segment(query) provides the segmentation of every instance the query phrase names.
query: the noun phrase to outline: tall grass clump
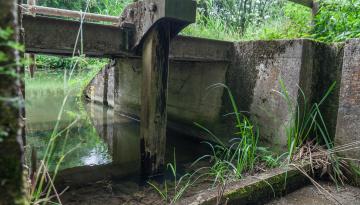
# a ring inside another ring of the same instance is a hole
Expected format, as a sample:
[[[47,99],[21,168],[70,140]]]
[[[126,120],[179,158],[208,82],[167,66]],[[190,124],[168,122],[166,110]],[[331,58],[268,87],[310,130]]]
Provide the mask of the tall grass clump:
[[[257,154],[259,150],[258,144],[259,134],[258,130],[243,113],[239,111],[233,95],[229,87],[223,84],[217,84],[210,87],[213,88],[224,88],[228,95],[233,111],[233,112],[228,115],[235,117],[235,128],[236,132],[234,133],[237,137],[232,139],[226,143],[221,140],[208,129],[198,123],[194,124],[208,133],[212,139],[214,143],[204,142],[210,146],[212,152],[211,154],[200,157],[195,163],[201,160],[209,159],[212,165],[209,168],[209,174],[215,178],[214,183],[226,183],[227,180],[237,178],[242,178],[245,171],[246,172],[250,172],[254,170],[255,164],[259,158]]]
[[[336,83],[334,82],[329,88],[324,95],[320,101],[311,104],[300,87],[299,89],[301,101],[299,104],[297,101],[297,99],[290,95],[283,81],[280,79],[280,83],[281,91],[277,93],[279,93],[283,98],[287,104],[289,113],[292,113],[291,119],[287,126],[285,130],[287,138],[288,156],[290,161],[293,157],[295,152],[297,152],[300,147],[305,144],[306,141],[311,140],[315,140],[318,144],[324,143],[328,149],[332,149],[335,146],[331,138],[327,129],[325,121],[320,111],[320,107],[325,101],[335,88]]]
[[[299,162],[310,163],[312,169],[322,169],[321,175],[327,174],[336,185],[343,184],[346,177],[346,172],[350,173],[349,168],[349,164],[344,158],[339,156],[339,153],[358,148],[357,146],[358,142],[336,147],[334,143],[333,138],[329,133],[326,124],[326,120],[322,114],[320,107],[326,100],[333,91],[336,85],[336,81],[331,85],[325,93],[319,102],[311,103],[306,97],[302,89],[299,88],[301,100],[302,103],[297,103],[293,96],[290,96],[282,80],[280,80],[281,91],[279,93],[287,103],[289,111],[292,115],[290,122],[286,127],[287,145],[288,149],[287,156],[288,165]],[[305,174],[305,170],[300,170]],[[351,159],[356,161],[359,159]],[[315,180],[311,179],[315,184]]]

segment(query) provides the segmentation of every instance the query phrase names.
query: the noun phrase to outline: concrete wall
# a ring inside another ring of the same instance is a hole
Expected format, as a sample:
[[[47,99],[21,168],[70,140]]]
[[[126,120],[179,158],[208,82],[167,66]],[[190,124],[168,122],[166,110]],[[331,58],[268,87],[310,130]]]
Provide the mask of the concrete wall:
[[[321,107],[324,116],[331,136],[335,136],[336,126],[343,53],[343,44],[329,45],[301,39],[297,40],[259,41],[242,42],[234,43],[217,41],[199,39],[185,38],[183,45],[180,40],[176,41],[177,48],[175,53],[171,54],[169,89],[169,100],[168,104],[169,126],[190,135],[205,138],[209,136],[194,126],[193,122],[199,122],[212,131],[220,138],[227,140],[235,136],[235,121],[233,115],[223,116],[233,111],[227,92],[222,88],[207,89],[212,85],[219,83],[228,85],[234,96],[240,110],[245,112],[259,127],[261,135],[260,141],[264,144],[281,149],[286,147],[286,138],[285,129],[293,116],[293,112],[278,91],[281,91],[280,80],[284,82],[294,107],[298,104],[303,108],[304,102],[300,89],[305,93],[307,104],[319,101],[333,82],[338,81],[336,88]],[[137,117],[140,110],[140,93],[141,61],[138,57],[127,59],[117,59],[114,65],[108,69],[113,79],[107,83],[116,89],[106,92],[113,93],[114,97],[107,97],[114,100],[114,102],[108,101],[119,112],[123,112]],[[99,102],[103,101],[104,70],[94,80],[87,91],[91,99]],[[176,50],[172,46],[172,51]]]
[[[335,140],[337,145],[341,145],[358,142],[360,141],[360,39],[353,39],[355,40],[350,40],[345,44],[344,51],[344,57],[342,67],[342,73],[340,89],[339,107],[338,111],[337,122],[336,136]],[[355,159],[360,159],[360,149],[354,149],[346,152],[342,152],[341,154],[347,157]],[[356,162],[357,166],[360,167],[360,163]],[[359,147],[358,145],[354,147]]]

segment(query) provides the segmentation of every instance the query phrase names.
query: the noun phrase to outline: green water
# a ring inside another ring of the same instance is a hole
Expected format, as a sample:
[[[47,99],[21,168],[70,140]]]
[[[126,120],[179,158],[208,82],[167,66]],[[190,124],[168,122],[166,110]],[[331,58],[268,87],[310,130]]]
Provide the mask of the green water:
[[[26,122],[27,144],[29,146],[35,148],[38,160],[43,159],[47,145],[57,123],[59,124],[59,131],[61,131],[76,121],[76,123],[66,132],[59,137],[55,144],[55,151],[53,159],[49,169],[53,169],[60,157],[67,153],[65,160],[61,165],[61,169],[69,168],[79,166],[105,164],[111,162],[112,158],[108,152],[108,148],[105,141],[100,137],[97,131],[94,127],[86,110],[86,104],[83,104],[79,96],[81,89],[80,83],[76,83],[75,79],[70,86],[64,83],[64,71],[38,71],[34,79],[26,78]],[[74,77],[80,82],[82,79],[80,74]],[[63,104],[63,111],[60,112]],[[59,113],[62,116],[59,118]]]
[[[67,152],[66,156],[60,168],[65,174],[68,181],[78,181],[78,183],[83,183],[89,180],[94,180],[109,176],[116,177],[126,176],[132,174],[138,175],[140,168],[140,155],[139,122],[128,118],[108,107],[82,100],[79,94],[82,93],[83,86],[81,83],[86,72],[78,73],[74,78],[71,85],[64,84],[64,73],[51,71],[38,71],[36,75],[35,79],[26,78],[26,110],[27,114],[26,119],[27,143],[28,151],[34,149],[36,150],[38,162],[43,159],[47,145],[57,123],[59,126],[58,132],[63,130],[77,119],[78,121],[69,129],[58,137],[55,143],[54,155],[49,166],[49,170],[53,170],[61,157]],[[168,131],[167,138],[167,149],[166,156],[167,162],[172,162],[174,150],[176,150],[176,160],[179,166],[189,164],[205,153],[204,149],[205,145],[201,145],[200,142],[184,136],[180,134]],[[63,103],[67,95],[67,100],[63,107],[64,107],[61,118],[58,117]],[[28,162],[31,154],[27,153]]]

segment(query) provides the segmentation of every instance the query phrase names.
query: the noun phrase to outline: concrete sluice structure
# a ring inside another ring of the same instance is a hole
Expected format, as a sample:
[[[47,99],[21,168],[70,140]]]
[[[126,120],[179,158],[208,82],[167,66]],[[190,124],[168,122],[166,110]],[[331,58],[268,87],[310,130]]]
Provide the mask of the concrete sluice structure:
[[[319,102],[334,82],[336,82],[335,88],[320,108],[330,136],[335,140],[335,147],[360,140],[360,77],[360,39],[350,40],[344,43],[332,44],[325,44],[306,39],[238,42],[229,42],[179,36],[171,43],[170,56],[168,112],[168,127],[181,133],[202,139],[211,140],[209,134],[195,126],[194,122],[199,123],[213,132],[216,136],[225,141],[235,137],[235,117],[226,114],[234,112],[226,89],[222,86],[215,85],[226,85],[231,91],[239,107],[259,128],[260,134],[260,144],[271,148],[276,151],[285,151],[287,144],[286,129],[293,116],[286,101],[279,93],[282,81],[295,105],[303,106],[303,92],[306,97],[308,106]],[[113,108],[115,112],[138,118],[140,112],[141,66],[141,59],[135,58],[116,58],[94,78],[85,91],[86,96],[93,102],[107,105]],[[268,181],[273,187],[277,195],[284,192],[283,182],[285,175],[289,178],[285,192],[289,192],[307,184],[308,179],[295,168],[288,169],[277,169],[259,175],[257,180],[249,178],[229,185],[225,197],[229,198],[229,204],[241,203],[246,204],[265,202],[272,197],[272,191],[264,181]],[[207,190],[180,202],[184,204],[215,204],[217,194],[217,190]],[[340,153],[348,158],[359,159],[360,155],[358,150]],[[356,178],[353,182],[358,183]],[[310,168],[305,166],[305,170]]]
[[[168,114],[168,128],[198,138],[211,140],[208,133],[194,125],[194,121],[199,123],[210,130],[224,142],[235,137],[235,120],[234,116],[226,114],[234,112],[227,91],[222,85],[226,85],[232,93],[240,110],[252,120],[259,128],[261,145],[267,146],[276,151],[285,151],[287,144],[286,129],[294,114],[289,108],[287,102],[279,93],[283,82],[292,101],[301,107],[304,103],[303,92],[308,106],[320,101],[334,82],[336,82],[335,88],[320,107],[324,119],[330,135],[334,140],[336,146],[359,141],[360,137],[360,77],[360,39],[350,40],[344,43],[332,44],[325,44],[305,39],[266,41],[228,42],[180,36],[172,41],[170,52],[169,83],[167,110]],[[141,59],[136,58],[116,58],[94,78],[85,91],[86,96],[93,102],[107,105],[113,108],[115,113],[128,115],[135,118],[139,118],[141,99]],[[273,186],[277,196],[284,194],[283,184],[284,176],[288,177],[286,192],[289,192],[307,184],[308,179],[297,170],[293,169],[276,169],[258,176],[256,180],[249,178],[229,185],[225,196],[230,204],[245,203],[243,204],[264,202],[273,197],[272,192],[263,181],[267,181]],[[182,201],[181,204],[215,204],[217,193],[216,189],[199,193]],[[351,159],[360,159],[360,154],[358,150],[340,153]]]
[[[294,40],[260,41],[239,42],[235,43],[180,36],[173,41],[170,54],[169,91],[168,113],[169,119],[169,127],[192,136],[208,139],[207,135],[195,126],[194,121],[208,128],[217,136],[225,141],[232,138],[235,120],[231,115],[224,116],[233,112],[227,92],[224,87],[211,88],[215,85],[222,84],[228,86],[234,96],[240,110],[250,117],[260,128],[260,141],[264,144],[279,150],[286,148],[286,141],[285,128],[291,119],[292,115],[285,100],[279,93],[281,89],[280,80],[284,83],[288,93],[294,102],[302,103],[301,89],[304,93],[308,104],[319,102],[331,85],[336,81],[336,88],[321,107],[330,135],[335,138],[339,145],[343,141],[357,140],[353,138],[358,135],[360,127],[359,114],[358,106],[359,80],[359,40],[354,39],[343,43],[331,45],[316,42],[304,39]],[[86,89],[85,94],[92,101],[109,105],[117,112],[137,117],[140,111],[141,60],[137,58],[116,58],[111,64],[105,68],[97,75]],[[353,119],[348,123],[348,118]]]
[[[282,81],[295,106],[304,104],[302,91],[306,97],[308,105],[319,101],[333,83],[337,82],[334,91],[320,107],[331,136],[338,146],[360,141],[360,39],[355,39],[337,44],[324,44],[305,39],[268,41],[228,42],[178,36],[174,38],[180,30],[195,20],[196,2],[191,0],[184,1],[176,0],[150,0],[138,1],[130,5],[119,19],[121,25],[114,26],[92,23],[38,16],[22,15],[18,6],[22,2],[14,0],[0,3],[0,26],[12,28],[15,33],[8,40],[25,43],[25,52],[59,55],[73,55],[80,26],[83,34],[84,54],[93,57],[109,57],[113,61],[97,75],[86,89],[85,95],[94,102],[113,107],[113,116],[125,114],[134,118],[141,117],[140,130],[140,145],[141,154],[132,156],[133,159],[141,158],[141,168],[145,167],[147,174],[158,174],[164,166],[166,133],[166,127],[196,138],[209,139],[208,135],[194,125],[194,121],[207,128],[224,141],[231,139],[235,129],[232,106],[225,85],[231,90],[240,111],[244,111],[259,128],[261,144],[276,150],[285,150],[287,141],[285,130],[293,115],[284,99],[279,93]],[[0,150],[0,204],[26,204],[23,175],[23,146],[25,142],[23,128],[25,116],[22,107],[21,83],[18,78],[1,73],[0,92],[12,101],[0,101],[0,111],[6,115],[0,122],[0,128],[7,128],[1,133]],[[299,188],[307,183],[306,177],[295,168],[283,167],[229,184],[224,192],[224,197],[229,199],[229,204],[257,204]],[[106,123],[93,121],[95,126],[104,136],[111,147],[110,152],[118,157],[117,151],[124,151],[116,148],[123,144],[107,137],[119,133],[111,126],[105,126]],[[185,199],[180,204],[215,204],[219,191],[213,189]],[[24,72],[18,63],[20,55],[13,47],[1,49],[10,56],[7,70],[17,74]],[[360,159],[360,150],[354,150],[341,153],[350,159]],[[100,167],[94,172],[105,172],[108,167]],[[134,134],[132,127],[126,120],[125,125]],[[303,168],[307,172],[311,167],[305,163]],[[311,0],[297,1],[307,5]],[[107,109],[100,111],[107,116]],[[115,161],[127,161],[120,157]],[[287,184],[284,188],[284,178],[287,178]],[[86,179],[92,176],[83,174]]]

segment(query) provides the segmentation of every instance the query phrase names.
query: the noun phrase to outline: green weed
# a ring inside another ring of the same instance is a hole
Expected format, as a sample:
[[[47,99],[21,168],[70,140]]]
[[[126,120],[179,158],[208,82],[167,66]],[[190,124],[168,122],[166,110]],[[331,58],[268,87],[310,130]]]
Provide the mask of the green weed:
[[[175,148],[174,150],[174,156],[173,163],[168,163],[167,168],[171,173],[171,174],[173,178],[171,185],[165,178],[165,181],[162,188],[154,183],[152,183],[149,181],[147,182],[161,197],[166,204],[170,204],[170,205],[174,204],[179,201],[179,199],[187,192],[190,187],[198,181],[201,176],[196,176],[198,172],[198,170],[192,173],[193,174],[187,173],[178,178],[178,173],[176,159]]]
[[[237,131],[235,133],[238,137],[231,140],[227,143],[224,142],[217,137],[208,129],[196,122],[195,125],[207,132],[216,144],[206,142],[212,150],[212,154],[203,156],[198,159],[194,163],[204,159],[210,159],[212,165],[209,169],[209,175],[214,176],[214,183],[225,183],[228,178],[242,178],[244,172],[249,172],[253,171],[256,162],[258,158],[257,154],[258,152],[258,143],[259,133],[257,129],[246,116],[239,112],[235,99],[229,87],[223,84],[215,84],[209,88],[224,88],[228,95],[234,112],[230,114],[235,117],[235,127]]]

